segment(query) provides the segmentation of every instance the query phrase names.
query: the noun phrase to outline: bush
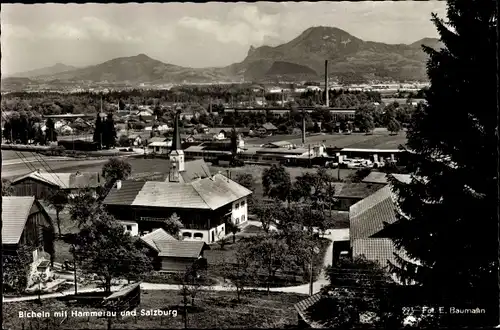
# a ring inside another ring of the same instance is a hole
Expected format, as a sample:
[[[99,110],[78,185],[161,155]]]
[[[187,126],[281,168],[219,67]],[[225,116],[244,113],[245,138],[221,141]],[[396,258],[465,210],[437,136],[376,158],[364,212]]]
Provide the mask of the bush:
[[[130,145],[130,140],[127,135],[122,135],[119,137],[118,144],[121,147],[129,147]]]

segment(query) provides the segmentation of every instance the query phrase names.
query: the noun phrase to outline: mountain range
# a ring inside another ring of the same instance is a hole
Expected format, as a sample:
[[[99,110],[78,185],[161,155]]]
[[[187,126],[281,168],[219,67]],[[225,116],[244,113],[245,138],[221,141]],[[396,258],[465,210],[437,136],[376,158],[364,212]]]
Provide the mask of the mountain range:
[[[411,80],[426,81],[426,56],[421,46],[425,45],[436,49],[443,46],[439,39],[425,38],[411,44],[388,44],[361,40],[340,29],[332,27],[313,27],[306,30],[290,42],[273,47],[268,46],[250,47],[247,56],[242,62],[219,68],[189,68],[161,62],[143,54],[130,57],[116,58],[97,65],[81,68],[58,64],[50,67],[17,74],[12,76],[45,81],[55,80],[73,82],[78,81],[128,83],[180,83],[184,82],[195,83],[226,81],[257,81],[283,79],[297,80],[312,79],[322,79],[324,72],[324,61],[329,60],[328,68],[330,77],[340,79],[345,78],[361,80],[394,80],[398,81]]]

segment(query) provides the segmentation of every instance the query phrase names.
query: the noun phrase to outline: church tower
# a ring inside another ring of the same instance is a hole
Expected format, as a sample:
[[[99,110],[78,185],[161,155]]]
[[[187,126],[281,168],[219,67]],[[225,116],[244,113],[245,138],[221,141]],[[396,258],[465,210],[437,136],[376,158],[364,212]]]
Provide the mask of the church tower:
[[[171,150],[169,156],[171,167],[169,175],[169,182],[181,182],[180,173],[184,171],[184,153],[181,146],[181,143],[179,127],[179,113],[177,113],[174,120],[174,127],[172,145]]]

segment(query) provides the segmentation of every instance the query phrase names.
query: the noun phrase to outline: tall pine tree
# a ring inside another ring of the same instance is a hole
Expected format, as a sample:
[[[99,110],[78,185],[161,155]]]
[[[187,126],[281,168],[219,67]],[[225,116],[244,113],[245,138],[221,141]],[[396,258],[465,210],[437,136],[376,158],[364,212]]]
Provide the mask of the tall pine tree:
[[[447,22],[433,14],[432,19],[445,46],[438,51],[424,46],[424,50],[429,56],[427,69],[431,84],[426,94],[427,105],[418,109],[408,130],[408,153],[412,183],[404,184],[392,180],[399,197],[400,219],[394,227],[394,240],[397,246],[419,261],[420,265],[400,259],[399,264],[392,267],[403,279],[413,280],[422,287],[422,292],[440,306],[453,306],[457,308],[485,308],[487,314],[480,317],[470,314],[460,322],[468,321],[477,326],[481,320],[498,325],[498,215],[497,206],[498,172],[497,135],[497,96],[496,59],[497,25],[495,1],[463,0],[449,0],[447,7]]]
[[[100,149],[101,147],[102,149],[103,141],[103,125],[102,120],[100,116],[100,113],[98,113],[96,119],[93,137],[93,142],[97,143]]]
[[[113,117],[113,113],[109,113],[106,120],[103,124],[104,129],[103,130],[103,144],[108,148],[114,147],[116,144],[117,135]]]

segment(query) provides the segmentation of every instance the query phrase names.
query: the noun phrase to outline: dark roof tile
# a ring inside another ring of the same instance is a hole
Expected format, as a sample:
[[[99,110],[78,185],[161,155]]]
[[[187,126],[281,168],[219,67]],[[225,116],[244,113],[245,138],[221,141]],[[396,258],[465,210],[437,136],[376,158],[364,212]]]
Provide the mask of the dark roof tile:
[[[132,205],[138,194],[144,186],[146,182],[142,181],[122,181],[122,185],[120,189],[114,187],[106,197],[103,202],[108,205]]]
[[[391,224],[397,221],[396,214],[396,207],[394,203],[392,194],[389,186],[385,186],[373,194],[351,206],[349,211],[350,227],[350,234],[351,244],[355,239],[362,238],[368,238],[383,230],[386,224]]]
[[[159,251],[159,257],[167,257],[190,258],[198,258],[205,247],[205,243],[201,241],[188,241],[166,240],[160,241],[154,241]]]
[[[16,244],[19,242],[32,207],[35,202],[35,198],[31,196],[24,197],[15,197],[11,196],[9,197],[2,197],[2,244]]]

